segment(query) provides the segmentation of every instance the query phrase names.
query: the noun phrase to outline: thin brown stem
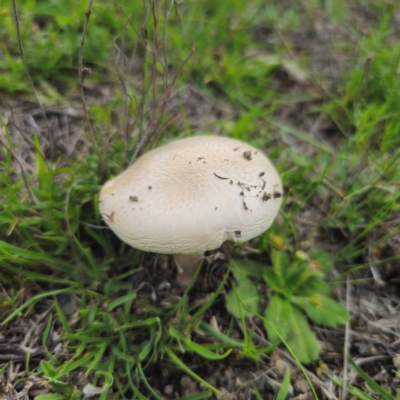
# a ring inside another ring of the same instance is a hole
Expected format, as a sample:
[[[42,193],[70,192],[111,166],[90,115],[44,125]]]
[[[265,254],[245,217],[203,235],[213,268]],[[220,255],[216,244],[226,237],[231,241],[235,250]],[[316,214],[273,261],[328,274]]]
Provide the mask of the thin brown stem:
[[[44,108],[38,96],[36,89],[32,80],[26,60],[23,47],[21,36],[19,20],[18,13],[15,0],[12,0],[13,8],[13,12],[16,26],[18,42],[25,73],[28,80],[37,103],[39,106],[45,120],[47,131],[47,135],[46,139],[50,141],[51,145],[52,152],[54,155],[54,140],[52,136],[49,122]]]
[[[80,91],[81,99],[87,124],[91,138],[92,143],[95,148],[99,158],[99,167],[101,170],[98,172],[102,172],[102,156],[101,152],[97,144],[94,134],[91,122],[90,121],[87,104],[85,99],[84,88],[84,83],[83,60],[83,50],[86,37],[87,33],[87,29],[92,11],[93,0],[89,0],[88,8],[85,14],[86,17],[84,25],[80,44],[79,55],[79,68],[78,75]]]

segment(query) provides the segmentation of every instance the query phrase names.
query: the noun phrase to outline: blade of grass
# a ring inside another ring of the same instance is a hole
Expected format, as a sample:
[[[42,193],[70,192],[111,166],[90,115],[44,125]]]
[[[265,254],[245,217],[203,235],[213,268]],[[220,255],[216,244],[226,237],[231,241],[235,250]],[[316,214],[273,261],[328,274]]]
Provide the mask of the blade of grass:
[[[218,395],[222,393],[217,389],[204,380],[198,375],[184,364],[175,354],[174,352],[167,347],[165,347],[164,350],[175,364],[187,374],[192,377],[214,393]]]

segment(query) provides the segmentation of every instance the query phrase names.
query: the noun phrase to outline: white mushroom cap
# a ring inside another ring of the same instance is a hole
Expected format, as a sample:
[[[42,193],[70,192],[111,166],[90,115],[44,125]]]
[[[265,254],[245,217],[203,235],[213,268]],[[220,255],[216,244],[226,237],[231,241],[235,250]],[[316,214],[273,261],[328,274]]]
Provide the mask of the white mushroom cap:
[[[257,149],[243,142],[219,136],[196,136],[176,141],[153,150],[140,157],[132,166],[104,185],[100,193],[100,211],[106,222],[121,240],[140,250],[168,254],[195,254],[220,247],[224,241],[244,242],[260,234],[269,228],[278,213],[282,200],[282,184],[280,178],[272,164],[264,154]]]

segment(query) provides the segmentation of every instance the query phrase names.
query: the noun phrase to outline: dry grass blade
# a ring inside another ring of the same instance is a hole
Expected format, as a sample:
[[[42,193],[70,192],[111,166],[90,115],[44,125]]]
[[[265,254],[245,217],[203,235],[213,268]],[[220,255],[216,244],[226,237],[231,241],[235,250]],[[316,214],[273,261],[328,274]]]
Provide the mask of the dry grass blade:
[[[91,138],[91,142],[95,149],[97,153],[99,158],[99,162],[98,166],[99,170],[99,175],[103,176],[104,171],[103,158],[102,154],[96,140],[93,129],[90,119],[84,91],[84,81],[86,73],[83,67],[83,50],[87,33],[88,26],[90,18],[92,12],[93,0],[89,0],[88,8],[85,14],[85,21],[81,38],[80,46],[79,51],[79,67],[78,74],[79,84],[81,99],[87,125]]]
[[[49,122],[47,118],[47,115],[43,106],[39,98],[31,77],[29,71],[24,52],[21,36],[19,18],[15,0],[12,0],[13,10],[17,33],[18,42],[26,76],[30,84],[33,93],[35,97],[36,101],[42,112],[42,114],[46,122],[47,132],[47,138],[50,142],[52,147],[52,151],[54,155],[54,141],[52,136]]]

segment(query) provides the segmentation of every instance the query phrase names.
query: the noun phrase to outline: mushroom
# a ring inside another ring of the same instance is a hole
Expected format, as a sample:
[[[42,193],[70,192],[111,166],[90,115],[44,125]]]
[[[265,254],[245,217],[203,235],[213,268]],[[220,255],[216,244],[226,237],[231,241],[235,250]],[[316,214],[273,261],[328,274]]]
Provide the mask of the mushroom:
[[[257,149],[241,141],[219,136],[195,136],[170,143],[150,151],[142,156],[126,170],[116,177],[105,183],[100,192],[100,211],[105,221],[121,240],[140,250],[166,254],[185,255],[176,258],[179,272],[178,279],[182,284],[187,284],[199,264],[201,254],[208,250],[219,248],[224,241],[244,242],[262,233],[269,228],[278,213],[282,200],[282,184],[279,176],[269,159]],[[243,154],[251,155],[243,158]]]

